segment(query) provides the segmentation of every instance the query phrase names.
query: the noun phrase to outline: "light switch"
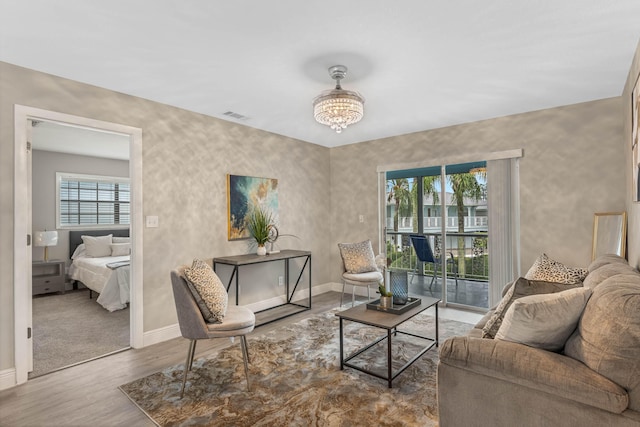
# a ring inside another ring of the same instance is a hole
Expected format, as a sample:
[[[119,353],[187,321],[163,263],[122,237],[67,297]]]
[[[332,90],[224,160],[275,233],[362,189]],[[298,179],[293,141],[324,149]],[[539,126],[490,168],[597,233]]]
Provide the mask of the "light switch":
[[[146,216],[146,227],[150,228],[154,228],[158,227],[159,223],[159,221],[158,216]]]
[[[359,221],[360,223],[364,223],[364,215],[359,215]]]

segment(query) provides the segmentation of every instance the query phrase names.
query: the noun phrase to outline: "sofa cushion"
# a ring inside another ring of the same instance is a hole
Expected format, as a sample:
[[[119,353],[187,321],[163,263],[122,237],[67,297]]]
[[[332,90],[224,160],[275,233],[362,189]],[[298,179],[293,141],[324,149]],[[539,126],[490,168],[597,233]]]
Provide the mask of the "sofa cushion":
[[[629,397],[624,389],[610,380],[590,369],[578,361],[560,354],[501,340],[491,340],[460,336],[446,339],[439,349],[439,363],[483,375],[488,379],[493,378],[547,393],[559,399],[568,399],[615,413],[621,413],[628,407]],[[562,420],[540,417],[548,422],[528,425],[563,425]],[[523,411],[527,411],[527,401],[512,401]],[[480,394],[484,392],[480,389],[474,392]],[[499,423],[481,425],[505,425]],[[504,400],[510,396],[502,396]],[[559,416],[564,414],[553,414]]]
[[[626,259],[618,255],[612,254],[606,254],[598,257],[594,260],[591,263],[587,268],[590,273],[599,268],[605,265],[613,264],[617,264],[621,263],[628,264]]]
[[[566,343],[564,354],[573,358],[628,390],[630,399],[629,408],[640,412],[640,273],[613,275],[595,288],[576,330]]]
[[[565,343],[574,330],[586,304],[591,294],[591,289],[579,287],[556,293],[526,296],[515,300],[506,313],[499,329],[495,335],[495,339],[515,342],[534,347],[552,351],[559,351],[564,347]]]
[[[577,268],[569,267],[557,261],[550,259],[544,252],[534,263],[524,277],[531,280],[541,280],[549,282],[554,282],[568,284],[580,284],[588,274],[588,270],[583,268]]]
[[[482,328],[482,338],[493,338],[500,327],[505,314],[513,302],[519,298],[531,295],[552,293],[564,291],[576,287],[576,285],[565,285],[560,283],[530,280],[523,278],[518,278],[507,291],[491,316]]]
[[[338,243],[338,245],[345,269],[347,273],[364,273],[377,271],[377,267],[373,250],[372,245],[370,240],[366,240],[358,243]]]
[[[589,273],[583,282],[583,286],[593,289],[608,278],[620,274],[629,274],[635,271],[632,267],[626,263],[612,263],[603,265]]]

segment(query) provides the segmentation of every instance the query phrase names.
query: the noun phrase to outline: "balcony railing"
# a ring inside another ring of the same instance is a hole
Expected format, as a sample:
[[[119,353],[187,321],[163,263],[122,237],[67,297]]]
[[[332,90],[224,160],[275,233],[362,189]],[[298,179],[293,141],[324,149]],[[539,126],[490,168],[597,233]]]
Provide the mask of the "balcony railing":
[[[473,217],[466,217],[464,219],[464,229],[468,231],[486,231],[488,228],[488,217],[483,216]],[[441,229],[442,219],[441,217],[423,217],[424,231],[427,232],[439,231]],[[411,232],[414,228],[414,217],[398,217],[398,232]],[[458,230],[458,217],[447,217],[446,229],[449,231],[454,232]],[[387,229],[393,230],[394,226],[394,218],[387,218]]]
[[[452,253],[459,278],[464,278],[479,281],[489,281],[489,267],[487,233],[464,232],[466,233],[446,233],[447,242],[446,249],[448,259]],[[390,268],[413,271],[418,267],[418,275],[422,267],[422,274],[428,275],[433,274],[433,263],[419,263],[409,237],[413,232],[398,232],[388,231],[386,238],[386,250],[387,258]],[[438,233],[423,233],[427,236],[433,252],[437,258],[442,254],[442,236]],[[453,265],[447,261],[447,275],[451,276]]]

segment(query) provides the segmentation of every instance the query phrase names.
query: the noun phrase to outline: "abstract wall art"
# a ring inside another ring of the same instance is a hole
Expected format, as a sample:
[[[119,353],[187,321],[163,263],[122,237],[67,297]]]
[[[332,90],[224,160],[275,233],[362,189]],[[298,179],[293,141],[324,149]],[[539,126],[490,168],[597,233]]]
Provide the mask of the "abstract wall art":
[[[278,222],[278,180],[271,178],[264,178],[227,174],[228,226],[228,240],[235,240],[246,239],[250,237],[246,226],[249,213],[253,207],[259,206],[271,212],[273,218],[276,223]]]

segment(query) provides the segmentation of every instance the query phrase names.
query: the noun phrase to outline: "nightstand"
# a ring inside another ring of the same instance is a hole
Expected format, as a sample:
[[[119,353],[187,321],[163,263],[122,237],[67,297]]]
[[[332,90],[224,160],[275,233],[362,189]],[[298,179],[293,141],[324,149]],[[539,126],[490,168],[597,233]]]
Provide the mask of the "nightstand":
[[[65,261],[55,260],[50,260],[48,261],[34,261],[32,264],[32,295],[35,295],[54,292],[65,292]]]

